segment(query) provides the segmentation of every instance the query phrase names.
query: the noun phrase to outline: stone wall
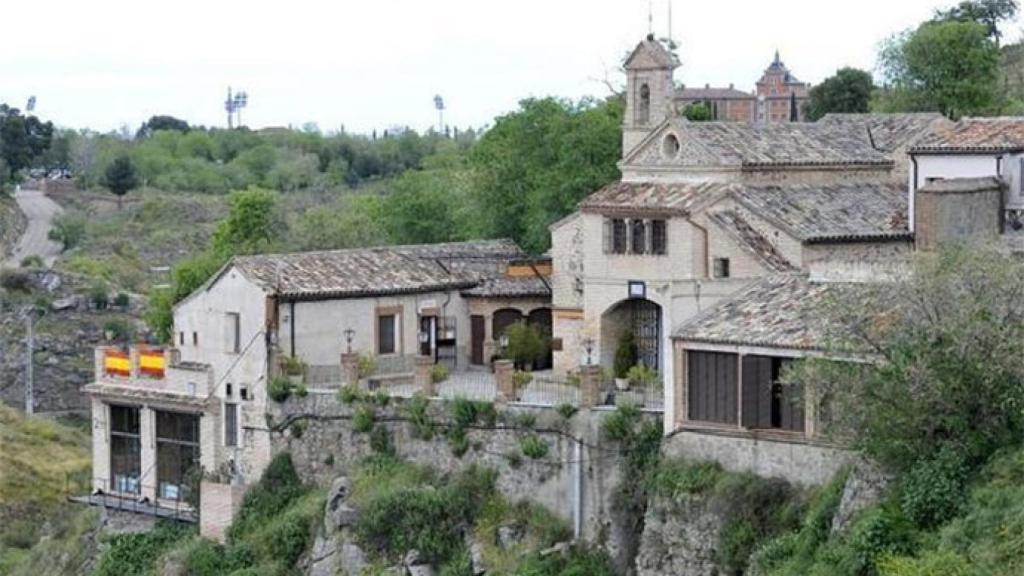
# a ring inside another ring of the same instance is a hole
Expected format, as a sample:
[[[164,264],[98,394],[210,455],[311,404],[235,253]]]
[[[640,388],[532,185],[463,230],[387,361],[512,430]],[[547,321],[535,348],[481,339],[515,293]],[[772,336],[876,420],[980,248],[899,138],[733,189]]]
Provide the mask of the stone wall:
[[[725,470],[733,472],[749,472],[763,477],[783,479],[792,483],[804,485],[821,485],[826,483],[844,466],[852,461],[853,456],[851,452],[828,446],[798,441],[768,440],[753,436],[706,432],[681,431],[663,441],[662,454],[670,458],[683,458],[696,461],[712,460],[718,462]]]
[[[377,409],[376,421],[388,429],[397,453],[407,460],[432,467],[442,473],[454,472],[473,464],[483,465],[498,471],[498,487],[511,501],[526,500],[547,507],[573,527],[577,513],[584,538],[605,545],[613,557],[622,556],[624,538],[637,538],[634,528],[616,520],[612,508],[612,497],[620,476],[619,459],[615,455],[616,446],[605,442],[600,435],[600,422],[611,412],[607,410],[581,410],[567,423],[552,409],[509,406],[499,407],[499,420],[494,429],[471,428],[467,432],[470,448],[461,458],[453,455],[441,427],[430,441],[414,438],[410,424],[402,418],[402,399],[393,399],[389,407]],[[290,399],[275,410],[272,417],[277,424],[299,418],[306,425],[299,439],[289,430],[273,435],[273,451],[289,451],[302,478],[327,486],[337,477],[349,474],[358,462],[372,453],[368,434],[356,433],[352,427],[353,407],[341,403],[335,396],[311,391],[307,397]],[[549,454],[534,461],[522,455],[519,441],[527,432],[514,424],[519,415],[527,412],[536,415],[534,430],[549,446]],[[440,425],[449,421],[446,401],[434,401],[431,405],[432,420]]]

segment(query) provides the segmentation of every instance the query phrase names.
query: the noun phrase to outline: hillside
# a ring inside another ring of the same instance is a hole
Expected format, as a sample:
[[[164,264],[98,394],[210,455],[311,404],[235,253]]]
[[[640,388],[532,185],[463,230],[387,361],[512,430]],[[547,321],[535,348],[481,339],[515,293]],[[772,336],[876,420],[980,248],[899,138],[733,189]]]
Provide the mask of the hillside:
[[[0,261],[2,261],[11,250],[16,243],[21,233],[24,229],[26,225],[25,217],[16,204],[13,198],[6,194],[0,192]]]

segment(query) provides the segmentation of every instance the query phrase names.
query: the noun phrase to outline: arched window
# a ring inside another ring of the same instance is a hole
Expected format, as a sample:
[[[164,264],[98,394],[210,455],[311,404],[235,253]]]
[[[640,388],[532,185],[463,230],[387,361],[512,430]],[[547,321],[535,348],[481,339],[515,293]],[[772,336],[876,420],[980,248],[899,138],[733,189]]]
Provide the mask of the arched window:
[[[635,118],[636,124],[646,124],[649,122],[650,112],[650,89],[647,83],[643,83],[640,87],[636,107]]]

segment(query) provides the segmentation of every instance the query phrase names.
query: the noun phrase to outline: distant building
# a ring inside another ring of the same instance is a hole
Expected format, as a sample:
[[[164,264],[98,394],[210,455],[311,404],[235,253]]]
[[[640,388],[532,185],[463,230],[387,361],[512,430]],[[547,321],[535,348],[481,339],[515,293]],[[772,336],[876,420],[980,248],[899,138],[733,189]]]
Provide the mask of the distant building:
[[[684,88],[676,92],[675,101],[680,111],[689,105],[704,103],[709,109],[713,120],[744,122],[782,122],[801,121],[805,120],[802,108],[808,97],[810,86],[798,80],[785,65],[776,50],[774,59],[756,83],[756,90],[750,93],[737,89],[731,84],[726,88],[718,88],[707,85],[703,88]]]

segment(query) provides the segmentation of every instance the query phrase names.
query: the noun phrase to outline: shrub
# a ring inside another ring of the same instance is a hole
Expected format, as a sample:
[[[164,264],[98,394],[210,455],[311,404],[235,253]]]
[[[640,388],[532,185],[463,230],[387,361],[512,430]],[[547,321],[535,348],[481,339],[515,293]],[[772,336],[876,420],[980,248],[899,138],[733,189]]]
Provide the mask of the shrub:
[[[301,439],[306,429],[306,424],[301,421],[296,421],[291,424],[290,428],[291,435],[296,439]]]
[[[375,419],[375,411],[373,407],[369,405],[364,404],[357,407],[353,416],[353,430],[358,433],[367,433],[371,431],[374,425]]]
[[[281,359],[281,368],[286,375],[293,376],[300,376],[306,373],[306,365],[300,358],[293,356],[283,356]]]
[[[45,265],[41,257],[37,255],[31,255],[22,259],[20,263],[20,267],[25,268],[41,268]]]
[[[544,334],[538,329],[521,320],[507,327],[504,334],[508,339],[506,353],[516,367],[525,368],[531,366],[536,362],[541,360],[549,353],[549,344]]]
[[[642,362],[628,369],[626,377],[632,382],[641,385],[648,385],[657,382],[659,378],[658,372],[652,368],[648,367]]]
[[[592,548],[579,545],[571,546],[567,555],[551,554],[544,556],[537,554],[532,555],[525,559],[517,574],[536,576],[613,576],[614,572],[608,554],[599,548]]]
[[[460,459],[468,450],[469,446],[468,436],[464,428],[452,428],[448,431],[447,436],[449,447],[453,455]]]
[[[130,304],[130,298],[128,294],[124,292],[119,292],[115,297],[113,301],[114,305],[122,309],[127,309]]]
[[[406,415],[412,428],[412,437],[424,440],[430,440],[433,436],[433,430],[434,426],[429,414],[429,400],[421,395],[417,394],[407,401],[404,406]]]
[[[294,385],[294,392],[296,396],[300,398],[304,398],[308,396],[308,387],[304,384],[301,383]]]
[[[527,457],[535,460],[543,458],[548,454],[549,448],[548,444],[535,434],[531,434],[521,438],[519,442],[523,455]]]
[[[556,411],[564,420],[568,421],[578,412],[578,408],[572,404],[568,403],[563,403],[556,406]]]
[[[242,506],[228,531],[229,539],[234,540],[244,534],[252,532],[285,509],[293,502],[303,495],[305,491],[292,462],[290,454],[283,452],[275,456],[264,471],[260,479],[245,495]]]
[[[493,428],[496,424],[498,415],[495,406],[492,402],[482,401],[476,401],[476,419],[483,427]]]
[[[379,390],[371,395],[370,394],[368,400],[377,406],[381,407],[385,407],[389,405],[391,398],[384,390]]]
[[[85,214],[77,211],[67,211],[57,216],[53,221],[52,226],[48,233],[49,239],[61,244],[62,250],[67,251],[79,245],[86,236],[86,232],[87,220]]]
[[[109,299],[108,288],[105,282],[99,281],[93,283],[89,290],[89,299],[97,310],[105,310],[109,305]]]
[[[386,426],[382,424],[376,424],[370,433],[370,447],[376,453],[382,455],[393,455],[395,451],[391,435]]]
[[[356,384],[346,384],[341,387],[338,392],[338,399],[345,404],[352,404],[359,400],[363,397],[363,393]]]
[[[651,482],[654,494],[673,501],[678,501],[690,495],[701,494],[714,487],[724,474],[718,462],[705,462],[693,463],[682,460],[666,460],[659,463]]]
[[[456,397],[451,404],[451,416],[456,427],[460,428],[464,428],[474,424],[477,418],[477,404],[473,401],[467,399],[463,397]]]
[[[527,371],[515,370],[512,375],[512,382],[517,390],[524,388],[533,380],[533,375]]]
[[[14,269],[5,269],[0,271],[0,284],[5,290],[27,292],[31,291],[31,276],[27,273],[23,271]]]
[[[902,556],[891,556],[881,559],[878,563],[879,573],[883,576],[976,576],[978,572],[965,557],[952,550],[940,550],[938,551],[929,551],[917,558]]]
[[[268,396],[274,401],[280,403],[284,402],[291,396],[293,389],[293,383],[285,377],[277,376],[272,378],[267,389]]]
[[[902,508],[907,517],[923,528],[934,527],[957,515],[962,509],[966,499],[966,484],[968,468],[962,453],[947,445],[933,457],[922,459],[906,474],[901,486],[900,497]]]
[[[535,412],[525,411],[521,411],[515,417],[515,425],[520,428],[531,430],[535,428],[537,423],[537,418]]]
[[[626,378],[630,369],[637,364],[638,358],[638,349],[635,340],[635,336],[631,330],[626,330],[620,337],[615,353],[613,365],[614,377],[619,378]]]
[[[449,376],[449,370],[446,365],[440,364],[435,364],[431,369],[430,375],[432,383],[439,383],[445,381]]]
[[[143,576],[153,572],[157,559],[167,550],[191,534],[193,530],[175,522],[160,522],[154,529],[144,532],[117,534],[110,539],[108,548],[103,555],[98,567],[93,573],[97,576]]]
[[[123,319],[118,318],[105,321],[103,328],[104,335],[109,335],[109,340],[117,342],[131,342],[135,337],[135,328],[131,323]]]
[[[362,379],[373,375],[377,370],[377,362],[375,356],[368,354],[360,354],[358,360],[358,378]]]

